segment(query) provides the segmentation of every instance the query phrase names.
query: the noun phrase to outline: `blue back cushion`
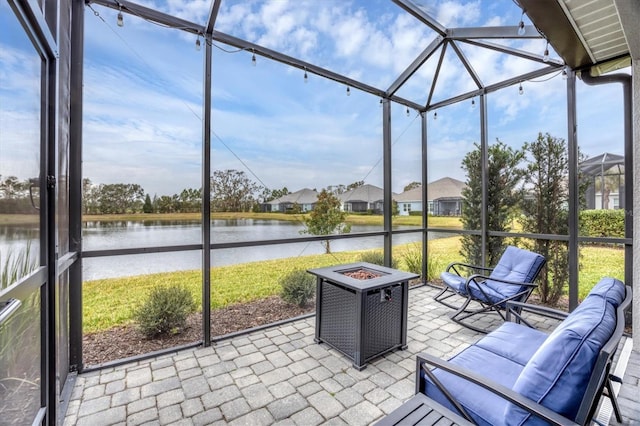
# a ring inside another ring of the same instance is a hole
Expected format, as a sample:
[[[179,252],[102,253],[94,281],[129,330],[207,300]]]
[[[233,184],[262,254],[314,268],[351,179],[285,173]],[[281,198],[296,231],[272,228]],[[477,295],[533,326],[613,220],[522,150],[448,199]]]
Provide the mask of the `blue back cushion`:
[[[604,278],[594,288],[583,302],[553,331],[528,362],[513,386],[513,390],[570,419],[575,419],[598,355],[600,350],[611,336],[616,326],[616,307],[624,300],[625,288],[621,282],[612,278]],[[505,411],[504,416],[512,420],[511,424],[546,424],[539,419],[531,417],[525,411],[510,404]]]
[[[515,282],[530,283],[534,281],[545,262],[545,258],[539,254],[512,246],[508,246],[490,275],[490,278],[497,278]],[[488,279],[485,286],[502,296],[497,300],[502,300],[526,289],[526,286],[507,285]]]

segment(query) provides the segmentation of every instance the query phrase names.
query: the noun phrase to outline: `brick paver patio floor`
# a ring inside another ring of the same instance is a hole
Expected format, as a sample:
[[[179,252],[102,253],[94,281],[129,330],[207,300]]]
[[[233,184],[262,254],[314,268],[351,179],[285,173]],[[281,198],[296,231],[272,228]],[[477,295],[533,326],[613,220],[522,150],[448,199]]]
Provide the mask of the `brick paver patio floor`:
[[[78,375],[67,409],[64,425],[256,425],[369,425],[395,409],[414,394],[415,354],[424,351],[447,359],[479,339],[480,335],[454,323],[446,316],[452,311],[433,301],[435,289],[424,286],[409,291],[408,349],[391,352],[373,361],[362,372],[355,369],[348,358],[324,344],[314,343],[315,317],[304,319],[216,343],[212,347],[190,349],[120,366]],[[640,424],[640,355],[632,353],[620,399],[625,424]]]

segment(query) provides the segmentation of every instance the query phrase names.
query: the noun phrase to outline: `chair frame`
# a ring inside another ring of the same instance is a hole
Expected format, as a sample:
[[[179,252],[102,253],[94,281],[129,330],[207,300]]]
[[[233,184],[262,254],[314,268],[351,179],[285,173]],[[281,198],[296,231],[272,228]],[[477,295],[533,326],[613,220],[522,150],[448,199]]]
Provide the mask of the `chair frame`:
[[[453,262],[447,266],[446,272],[452,271],[462,277],[458,268],[464,267],[477,271],[482,271],[486,274],[473,274],[466,279],[465,286],[465,293],[459,292],[447,285],[434,297],[434,300],[446,306],[457,310],[449,317],[455,322],[474,331],[482,333],[486,333],[490,330],[482,329],[463,321],[474,315],[485,313],[496,313],[501,317],[504,322],[508,318],[501,312],[505,309],[507,302],[515,301],[520,302],[526,302],[532,292],[538,286],[533,282],[527,283],[506,280],[498,278],[490,277],[486,272],[491,273],[495,268],[484,267],[458,262]],[[487,293],[482,289],[487,279],[507,285],[513,285],[521,287],[527,287],[524,290],[496,302],[490,302]],[[457,306],[445,301],[445,300],[455,295],[461,296],[467,299],[461,305]],[[482,293],[484,300],[476,297],[472,294],[471,289],[472,285]],[[540,265],[533,279],[535,281],[540,272],[544,267],[546,263],[546,258]],[[476,302],[481,306],[476,309],[469,309],[470,302]]]
[[[453,270],[458,276],[463,277],[461,273],[457,268],[463,267],[477,272],[490,273],[492,272],[494,268],[486,267],[459,262],[451,262],[447,267],[444,272],[450,272]],[[454,305],[448,302],[445,302],[445,300],[456,295],[460,296],[460,294],[445,284],[444,287],[435,297],[434,295],[434,300],[450,308],[458,310],[461,305]]]

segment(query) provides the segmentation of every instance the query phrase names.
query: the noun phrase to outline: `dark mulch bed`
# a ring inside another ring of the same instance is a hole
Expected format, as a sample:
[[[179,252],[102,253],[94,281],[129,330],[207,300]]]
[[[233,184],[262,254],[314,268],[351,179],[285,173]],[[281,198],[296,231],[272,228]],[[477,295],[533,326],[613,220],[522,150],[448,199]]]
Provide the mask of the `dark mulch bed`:
[[[188,317],[186,327],[178,334],[147,339],[138,330],[135,325],[116,327],[102,332],[87,334],[83,337],[83,357],[85,365],[90,366],[168,348],[196,342],[202,340],[202,313],[194,313]],[[316,304],[310,303],[307,307],[303,308],[284,302],[278,295],[268,298],[215,310],[211,314],[211,322],[212,336],[220,336],[230,333],[291,318],[313,312]]]
[[[83,352],[84,364],[90,366],[168,348],[196,342],[202,340],[202,318],[201,313],[195,313],[189,316],[185,329],[179,334],[148,339],[143,336],[134,325],[118,327],[102,332],[85,335],[83,339]],[[316,304],[311,303],[305,308],[285,303],[279,296],[273,296],[268,298],[248,303],[235,305],[213,311],[211,315],[212,336],[220,336],[230,333],[291,318],[313,312]],[[568,311],[568,298],[564,297],[552,307]],[[529,298],[530,303],[540,304],[539,296],[535,293]]]

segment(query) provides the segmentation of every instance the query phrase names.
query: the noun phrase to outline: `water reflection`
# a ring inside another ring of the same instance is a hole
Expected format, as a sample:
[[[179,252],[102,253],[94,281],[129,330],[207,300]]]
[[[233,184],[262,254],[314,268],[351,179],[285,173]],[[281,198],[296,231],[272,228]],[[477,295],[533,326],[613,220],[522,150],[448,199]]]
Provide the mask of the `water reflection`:
[[[0,227],[0,243],[3,243],[13,241],[21,241],[32,240],[37,238],[39,234],[39,227],[36,225],[5,225]]]
[[[144,247],[201,244],[201,223],[197,220],[182,220],[164,221],[158,220],[124,221],[89,221],[83,224],[83,248],[86,251]],[[104,257],[100,258],[84,258],[84,280],[181,270],[200,269],[202,262],[201,250],[191,251]],[[298,238],[305,226],[300,222],[259,219],[216,219],[211,221],[211,243],[223,243]],[[325,253],[321,242],[311,242],[217,250],[213,250],[211,256],[212,266],[219,266],[256,261]],[[0,249],[17,245],[26,245],[27,241],[37,239],[38,232],[36,227],[20,226],[16,227],[0,227]],[[383,244],[383,237],[367,237],[332,241],[332,252],[381,248]],[[395,245],[421,240],[421,233],[399,234],[392,237]],[[352,233],[380,231],[382,226],[353,225]],[[409,229],[412,227],[395,227],[394,229]],[[441,237],[450,235],[437,235]]]

